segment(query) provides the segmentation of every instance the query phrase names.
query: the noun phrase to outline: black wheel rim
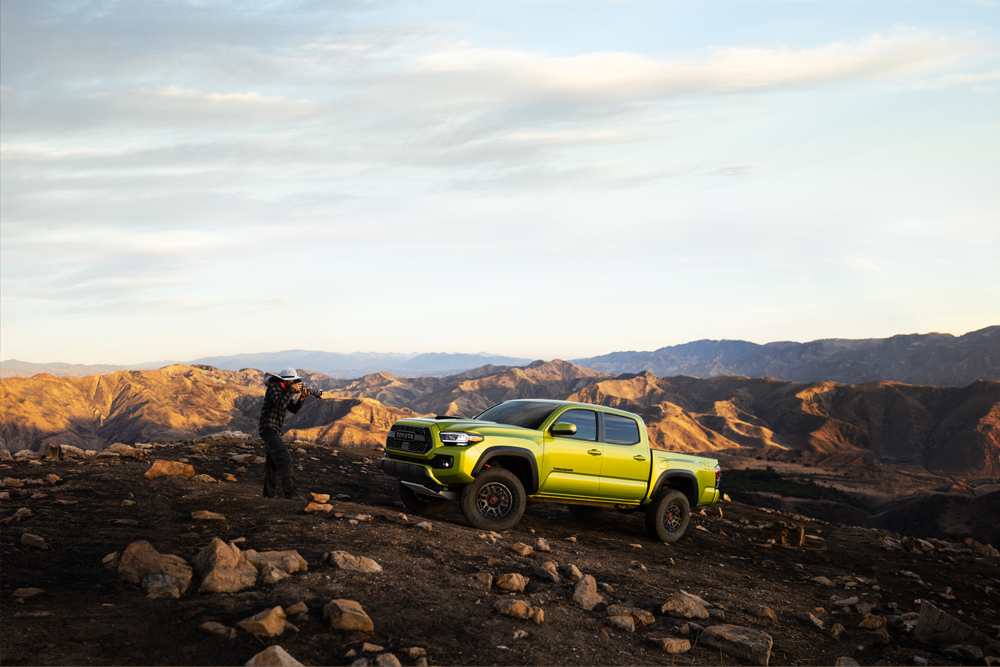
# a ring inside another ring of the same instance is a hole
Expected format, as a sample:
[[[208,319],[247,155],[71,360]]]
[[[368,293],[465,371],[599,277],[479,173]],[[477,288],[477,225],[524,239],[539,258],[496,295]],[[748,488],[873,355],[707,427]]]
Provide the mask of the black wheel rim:
[[[501,518],[511,511],[513,504],[513,499],[509,489],[503,484],[496,482],[492,482],[483,486],[480,490],[477,497],[477,504],[478,510],[483,516],[493,518]]]
[[[682,510],[679,504],[675,502],[669,505],[664,512],[662,524],[667,531],[671,533],[677,532],[681,527],[683,520]]]

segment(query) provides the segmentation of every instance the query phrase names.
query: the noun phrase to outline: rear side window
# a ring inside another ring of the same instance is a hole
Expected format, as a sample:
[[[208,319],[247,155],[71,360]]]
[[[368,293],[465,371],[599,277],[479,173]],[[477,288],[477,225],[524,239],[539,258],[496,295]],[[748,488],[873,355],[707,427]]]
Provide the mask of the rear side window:
[[[605,413],[604,415],[605,435],[606,433],[605,441],[610,444],[625,445],[630,445],[637,444],[641,441],[639,427],[637,422],[633,419],[617,415]]]
[[[556,423],[561,422],[567,422],[577,425],[577,434],[570,436],[559,436],[575,439],[593,441],[597,441],[597,417],[596,412],[590,410],[578,409],[573,409],[565,412],[556,418]]]

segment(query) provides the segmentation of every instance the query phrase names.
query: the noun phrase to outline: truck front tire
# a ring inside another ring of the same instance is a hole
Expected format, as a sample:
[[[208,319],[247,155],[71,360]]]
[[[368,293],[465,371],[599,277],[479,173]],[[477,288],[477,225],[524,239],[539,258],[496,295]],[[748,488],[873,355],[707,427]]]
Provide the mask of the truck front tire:
[[[443,512],[452,504],[452,500],[434,498],[417,493],[412,489],[401,482],[399,484],[399,492],[401,500],[408,511],[412,514],[426,517],[435,516]]]
[[[645,522],[647,531],[650,537],[668,543],[674,542],[684,535],[690,521],[690,505],[688,499],[682,492],[671,489],[663,489],[655,495],[652,502],[646,510]]]
[[[507,529],[516,524],[522,517],[526,504],[526,494],[520,481],[512,472],[499,468],[485,468],[474,481],[463,488],[460,502],[463,515],[472,526],[479,529],[498,531]]]

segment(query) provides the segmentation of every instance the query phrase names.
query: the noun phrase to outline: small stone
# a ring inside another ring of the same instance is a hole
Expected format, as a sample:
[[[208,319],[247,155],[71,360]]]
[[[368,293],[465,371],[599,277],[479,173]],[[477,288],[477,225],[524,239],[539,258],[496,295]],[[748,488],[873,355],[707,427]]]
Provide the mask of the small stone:
[[[596,591],[596,581],[592,575],[586,575],[579,580],[574,588],[573,601],[585,609],[590,610],[604,600]]]
[[[496,585],[501,588],[514,592],[519,592],[523,591],[525,587],[530,580],[517,573],[502,574],[497,580]]]
[[[203,483],[219,483],[216,479],[206,474],[200,474],[193,477],[192,481]]]
[[[196,474],[193,466],[184,463],[161,460],[156,460],[150,468],[143,476],[147,479],[154,479],[163,476],[173,476],[192,477]]]
[[[847,607],[855,605],[859,602],[859,597],[852,597],[845,599],[840,600],[834,599],[833,601],[833,605],[839,607]]]
[[[47,483],[51,485],[55,485],[62,481],[60,477],[54,474],[49,474],[44,478]]]
[[[521,630],[516,630],[513,635],[513,639],[516,640],[522,639],[527,637],[528,635],[527,631]]]
[[[699,643],[719,649],[728,654],[749,664],[768,666],[773,640],[768,634],[755,629],[732,625],[716,625],[707,628],[700,634]]]
[[[613,626],[621,630],[628,632],[635,632],[635,624],[633,618],[630,616],[610,616],[607,621]]]
[[[837,623],[832,626],[830,633],[830,636],[835,640],[839,640],[845,631],[844,625]]]
[[[748,613],[759,618],[765,618],[771,621],[777,621],[777,617],[775,613],[771,608],[757,604],[752,604],[747,607]]]
[[[874,630],[885,627],[886,623],[886,617],[875,615],[868,613],[859,625],[859,627],[867,629]]]
[[[471,587],[479,589],[484,589],[488,590],[492,585],[493,577],[491,573],[483,572],[477,572],[469,577],[468,582]]]
[[[308,608],[305,602],[301,601],[285,609],[286,615],[289,616],[293,616],[301,614],[308,614]]]
[[[21,543],[39,549],[48,549],[49,546],[44,539],[40,536],[28,533],[22,533]]]
[[[180,598],[180,587],[181,583],[175,578],[167,574],[148,574],[142,583],[143,590],[147,591],[147,597],[155,599],[164,598]]]
[[[286,624],[286,615],[282,607],[276,606],[237,623],[237,626],[255,635],[268,637],[280,635],[284,632]]]
[[[136,505],[135,501],[126,499],[122,501],[121,506],[127,507]]]
[[[333,551],[328,558],[328,562],[334,566],[344,570],[366,573],[375,573],[380,572],[384,569],[377,562],[369,558],[361,556],[355,556],[343,551]]]
[[[291,574],[302,571],[308,571],[308,564],[296,550],[260,552],[251,549],[243,552],[243,557],[259,570],[270,564],[286,573]],[[245,541],[245,537],[233,542]]]
[[[376,657],[375,664],[380,667],[401,667],[401,663],[397,657],[391,653],[385,653]]]
[[[694,619],[707,619],[710,617],[706,608],[690,596],[678,593],[670,597],[661,607],[661,612],[667,614],[683,618]]]
[[[358,602],[344,599],[334,599],[324,607],[324,618],[328,620],[332,629],[351,631],[374,632],[374,625],[371,619]]]
[[[432,525],[428,521],[424,521],[419,523],[415,524],[415,527],[429,532],[432,530]]]
[[[289,577],[290,575],[276,567],[271,563],[267,563],[260,571],[256,581],[257,585],[273,585],[284,579]]]
[[[229,638],[235,638],[238,634],[236,630],[221,623],[208,621],[203,623],[198,627],[203,631]]]
[[[648,640],[658,645],[668,654],[678,654],[688,652],[691,648],[691,644],[689,640],[669,637],[665,638],[658,638],[650,637]]]
[[[530,606],[527,602],[521,600],[507,599],[503,599],[495,601],[494,606],[500,614],[524,620],[531,620],[540,625],[544,619],[544,613],[543,609]]]
[[[547,541],[543,538],[538,538],[535,546],[535,550],[542,552],[550,552],[551,549]]]
[[[309,502],[303,511],[306,513],[329,513],[333,510],[333,506],[329,504],[324,504],[313,502]]]
[[[812,581],[822,586],[834,588],[836,587],[836,584],[828,578],[823,576],[812,577],[811,581]]]
[[[230,473],[226,473],[225,475],[224,473],[223,479],[228,482],[236,482],[238,481],[236,477]]]
[[[15,597],[27,599],[46,592],[42,589],[38,588],[19,588],[13,592],[12,596]]]
[[[252,657],[249,661],[245,663],[245,667],[304,667],[304,665],[298,661],[285,651],[281,646],[273,645]]]
[[[823,622],[811,613],[805,612],[792,612],[791,616],[804,622],[811,623],[821,630],[825,627]]]
[[[210,521],[225,521],[225,516],[221,514],[205,510],[200,510],[191,513],[191,518],[195,520]]]
[[[623,605],[612,605],[607,608],[607,613],[609,617],[627,617],[631,618],[635,627],[644,627],[653,624],[655,621],[653,614],[647,611],[633,606]]]
[[[860,667],[859,663],[852,658],[848,657],[839,657],[834,664],[835,667]]]
[[[565,538],[565,540],[572,543],[576,543],[577,542],[577,538],[575,536],[572,536]]]
[[[379,652],[384,650],[383,646],[373,644],[368,642],[364,642],[361,647],[361,652]]]
[[[325,504],[329,502],[330,498],[330,494],[324,494],[310,493],[312,500],[316,503],[321,504]]]
[[[563,566],[563,571],[564,575],[572,581],[577,582],[582,579],[583,575],[579,569],[575,564],[568,564]]]
[[[511,546],[511,550],[518,555],[524,557],[531,555],[534,551],[533,548],[525,544],[519,542]]]
[[[421,647],[410,647],[405,649],[404,649],[407,654],[411,659],[415,659],[421,657],[426,656],[426,650]],[[517,632],[523,632],[522,630]]]

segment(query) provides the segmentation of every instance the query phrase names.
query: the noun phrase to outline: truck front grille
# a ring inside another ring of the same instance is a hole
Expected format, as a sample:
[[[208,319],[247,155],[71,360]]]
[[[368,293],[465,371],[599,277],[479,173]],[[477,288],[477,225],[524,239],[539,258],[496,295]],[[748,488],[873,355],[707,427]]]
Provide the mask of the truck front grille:
[[[403,425],[394,425],[388,435],[385,449],[422,454],[427,453],[433,446],[430,429],[422,427]]]

